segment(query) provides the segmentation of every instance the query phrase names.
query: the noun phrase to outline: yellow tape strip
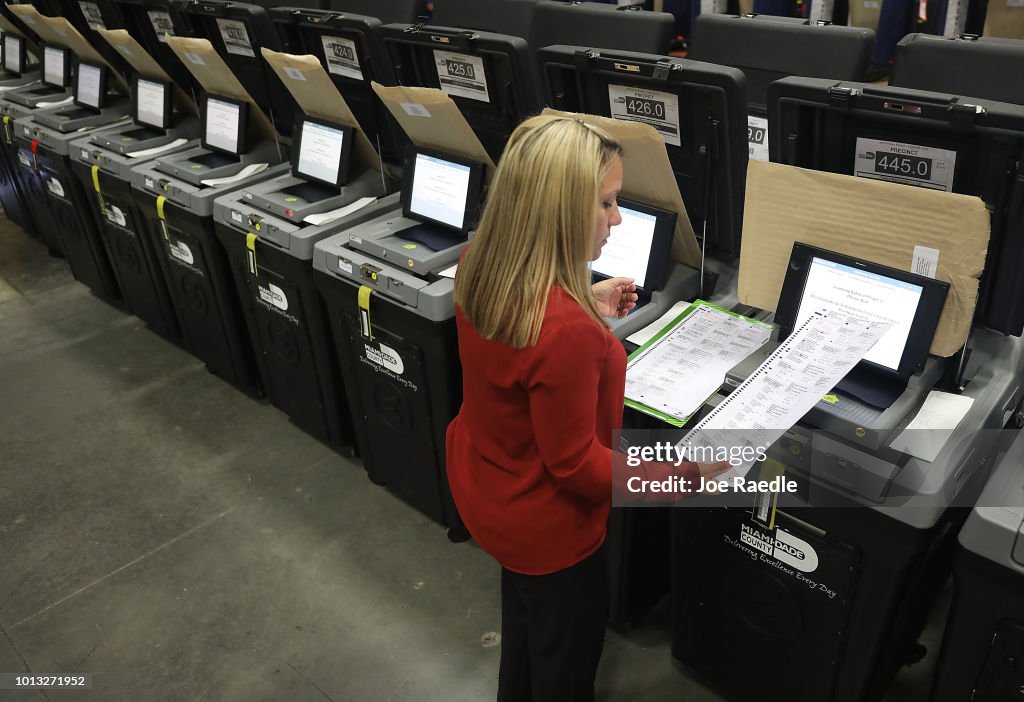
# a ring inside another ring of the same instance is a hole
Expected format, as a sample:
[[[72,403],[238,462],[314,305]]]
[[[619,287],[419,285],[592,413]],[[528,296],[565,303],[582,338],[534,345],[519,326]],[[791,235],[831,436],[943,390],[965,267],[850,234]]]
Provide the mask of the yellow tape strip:
[[[156,207],[158,218],[161,220],[165,220],[164,205],[167,199],[167,196],[158,196],[156,200]]]
[[[370,287],[363,285],[358,289],[358,304],[360,311],[360,319],[361,329],[364,336],[373,339],[372,328],[370,321],[370,302],[372,291]]]
[[[249,252],[248,257],[249,257],[250,271],[253,275],[258,275],[258,269],[256,265],[256,242],[259,235],[251,232],[246,234],[246,246]]]
[[[5,132],[6,140],[7,144],[14,144],[11,137],[10,120],[11,119],[9,115],[3,115],[3,123],[5,128]]]
[[[99,166],[94,164],[91,168],[92,180],[94,188],[97,193],[101,194],[101,188],[99,180]]]

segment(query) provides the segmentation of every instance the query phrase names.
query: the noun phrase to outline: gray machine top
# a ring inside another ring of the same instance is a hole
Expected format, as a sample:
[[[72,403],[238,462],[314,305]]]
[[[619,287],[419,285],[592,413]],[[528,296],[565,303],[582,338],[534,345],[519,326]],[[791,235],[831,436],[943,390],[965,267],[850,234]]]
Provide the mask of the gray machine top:
[[[71,88],[58,88],[39,82],[33,81],[21,87],[12,89],[4,93],[4,100],[25,108],[33,109],[62,106],[71,103],[73,97]]]
[[[889,445],[913,417],[933,385],[924,382],[910,386],[907,392],[915,396],[904,401],[908,414],[899,421],[879,449],[860,443],[859,434],[865,429],[854,421],[829,416],[825,428],[814,425],[824,414],[812,412],[786,433],[769,451],[769,455],[810,475],[812,483],[824,486],[853,503],[870,507],[917,528],[930,528],[950,504],[973,503],[971,495],[981,488],[973,478],[995,445],[1008,439],[1003,427],[1020,405],[1024,392],[1020,383],[1024,377],[1024,343],[1019,339],[980,328],[974,331],[970,343],[972,352],[968,367],[969,382],[962,394],[974,401],[966,415],[955,428],[936,459],[930,462],[894,450]],[[813,492],[810,503],[817,504]]]
[[[132,187],[156,196],[166,196],[168,200],[198,216],[210,216],[213,212],[215,198],[261,181],[288,173],[291,165],[285,161],[287,155],[278,143],[264,140],[256,144],[245,153],[235,157],[227,156],[206,148],[197,141],[192,142],[181,150],[134,167],[131,171]],[[246,168],[258,164],[270,164],[264,170],[240,178],[236,181],[217,186],[204,185],[202,181],[237,176]]]
[[[72,142],[70,156],[73,161],[89,165],[98,165],[103,170],[127,182],[131,181],[131,169],[147,161],[185,149],[190,142],[199,136],[199,123],[194,117],[187,117],[165,131],[132,122],[124,123],[108,128],[97,130]],[[185,140],[185,143],[174,145],[180,140]]]
[[[214,204],[214,218],[216,222],[245,233],[256,231],[261,241],[287,251],[293,256],[305,260],[312,260],[314,244],[324,238],[371,218],[393,210],[399,201],[399,194],[385,195],[385,187],[379,171],[368,170],[342,188],[336,195],[312,202],[303,198],[302,186],[308,182],[287,173],[255,184],[248,184],[242,189],[217,198]],[[362,198],[376,198],[376,200],[359,209],[331,218]],[[314,215],[314,223],[304,222],[310,215]]]
[[[344,232],[324,239],[314,246],[313,264],[315,269],[358,286],[366,285],[400,305],[413,309],[418,314],[432,321],[443,321],[454,316],[454,278],[439,274],[455,265],[464,245],[454,246],[441,251],[434,251],[399,238],[395,234],[403,229],[418,225],[418,221],[403,217],[399,208]]]
[[[62,157],[70,154],[71,142],[80,139],[84,130],[103,128],[126,121],[129,109],[126,101],[119,101],[96,113],[73,106],[53,109],[32,115],[29,121],[22,120],[16,128],[16,137],[29,141],[35,141]],[[86,111],[90,114],[80,114]]]
[[[966,549],[1024,575],[1024,469],[1024,433],[1019,433],[994,471],[959,535],[960,544]]]

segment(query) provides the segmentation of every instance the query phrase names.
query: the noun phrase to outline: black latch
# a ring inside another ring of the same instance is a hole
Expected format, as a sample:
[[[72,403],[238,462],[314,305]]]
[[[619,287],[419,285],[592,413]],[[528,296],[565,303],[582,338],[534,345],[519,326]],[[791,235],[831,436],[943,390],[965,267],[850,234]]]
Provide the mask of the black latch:
[[[591,49],[579,49],[574,54],[574,61],[578,70],[583,70],[588,69],[590,64],[600,58],[600,53]]]
[[[652,76],[655,80],[663,81],[667,81],[671,71],[679,66],[666,59],[662,59],[657,62],[654,68]]]
[[[860,92],[855,89],[841,86],[833,86],[828,89],[827,94],[830,104],[841,108],[845,110],[849,110],[852,98]]]
[[[957,37],[957,40],[964,41],[969,41],[973,42],[978,41],[981,35],[969,33],[965,33]]]
[[[979,115],[984,115],[987,111],[984,107],[967,103],[962,104],[958,102],[954,102],[947,108],[950,116],[949,121],[952,125],[964,126],[973,125]]]

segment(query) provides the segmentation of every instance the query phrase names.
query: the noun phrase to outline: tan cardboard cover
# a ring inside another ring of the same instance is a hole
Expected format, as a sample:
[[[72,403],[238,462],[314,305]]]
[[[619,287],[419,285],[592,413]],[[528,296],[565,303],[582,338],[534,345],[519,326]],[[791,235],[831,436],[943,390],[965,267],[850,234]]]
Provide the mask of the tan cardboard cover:
[[[849,17],[848,24],[851,26],[871,29],[877,31],[881,10],[881,5],[884,0],[851,0],[849,7]]]
[[[182,37],[167,35],[166,40],[168,45],[206,91],[213,94],[244,101],[250,104],[251,125],[254,131],[265,139],[276,139],[273,125],[262,108],[252,98],[207,39]]]
[[[737,292],[741,302],[768,310],[776,310],[793,243],[797,241],[907,271],[912,269],[914,247],[921,246],[939,250],[936,278],[950,283],[950,289],[931,348],[931,354],[948,357],[962,348],[968,337],[978,293],[978,280],[983,270],[990,231],[989,214],[981,198],[850,176],[802,169],[773,163],[751,161],[748,166],[744,221]]]
[[[158,62],[124,29],[111,30],[100,28],[96,30],[104,37],[111,46],[123,56],[127,63],[141,75],[150,78],[174,83],[172,79]],[[198,109],[193,101],[179,86],[175,85],[175,94],[176,102],[179,108],[187,111],[194,115],[198,115]]]
[[[372,87],[413,143],[422,147],[435,149],[484,163],[493,171],[495,165],[453,100],[439,89],[416,87],[385,87],[373,81]]]
[[[353,127],[357,131],[353,154],[355,161],[365,169],[380,170],[380,159],[370,140],[363,131],[351,110],[318,59],[311,55],[298,56],[274,51],[263,47],[261,52],[305,114]]]
[[[570,116],[603,129],[622,144],[624,174],[622,196],[652,205],[678,214],[671,252],[672,259],[691,267],[700,269],[701,252],[693,231],[671,166],[663,139],[651,125],[586,114],[562,112],[546,107],[542,114]]]
[[[128,87],[123,76],[63,17],[48,17],[40,14],[32,5],[9,5],[9,9],[20,17],[43,41],[70,49],[79,59],[93,63],[106,66],[114,80],[118,82],[123,87]]]
[[[1007,0],[992,0],[988,5],[985,24],[982,36],[998,37],[1016,39],[1024,39],[1024,5],[1010,6]],[[1008,80],[1020,80],[1011,78],[1007,77]]]

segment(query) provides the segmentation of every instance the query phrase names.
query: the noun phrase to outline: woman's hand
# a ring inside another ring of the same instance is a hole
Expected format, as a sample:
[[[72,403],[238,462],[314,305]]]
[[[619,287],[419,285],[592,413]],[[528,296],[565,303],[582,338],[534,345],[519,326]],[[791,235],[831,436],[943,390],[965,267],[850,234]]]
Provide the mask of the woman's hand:
[[[636,287],[633,278],[618,277],[600,281],[592,286],[593,296],[600,314],[606,317],[623,318],[635,307],[638,296],[635,291]]]

